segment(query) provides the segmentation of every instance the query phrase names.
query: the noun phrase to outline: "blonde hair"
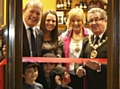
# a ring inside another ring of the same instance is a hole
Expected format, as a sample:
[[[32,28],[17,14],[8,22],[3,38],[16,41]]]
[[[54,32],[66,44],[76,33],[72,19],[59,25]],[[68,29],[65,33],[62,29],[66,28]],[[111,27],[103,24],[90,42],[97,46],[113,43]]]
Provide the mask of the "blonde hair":
[[[71,20],[74,16],[78,16],[83,22],[85,25],[86,21],[86,20],[84,12],[81,8],[74,8],[72,9],[68,12],[68,16],[66,24],[68,29],[69,27],[70,29],[70,24]]]

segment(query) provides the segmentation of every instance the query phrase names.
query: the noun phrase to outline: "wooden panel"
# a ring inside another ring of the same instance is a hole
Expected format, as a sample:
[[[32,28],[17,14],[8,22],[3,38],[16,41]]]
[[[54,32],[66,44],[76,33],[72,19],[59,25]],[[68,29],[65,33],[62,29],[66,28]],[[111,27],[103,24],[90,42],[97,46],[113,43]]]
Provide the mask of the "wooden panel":
[[[118,88],[119,84],[118,85],[119,81],[119,59],[120,49],[119,51],[120,43],[119,45],[120,41],[119,43],[120,39],[120,35],[119,31],[120,33],[119,22],[119,15],[120,11],[119,10],[119,6],[120,0],[109,0],[108,5],[109,6],[108,9],[108,19],[109,17],[108,22],[108,36],[109,40],[108,47],[108,62],[107,71],[108,69],[107,74],[107,89],[116,89],[120,89],[120,88]]]

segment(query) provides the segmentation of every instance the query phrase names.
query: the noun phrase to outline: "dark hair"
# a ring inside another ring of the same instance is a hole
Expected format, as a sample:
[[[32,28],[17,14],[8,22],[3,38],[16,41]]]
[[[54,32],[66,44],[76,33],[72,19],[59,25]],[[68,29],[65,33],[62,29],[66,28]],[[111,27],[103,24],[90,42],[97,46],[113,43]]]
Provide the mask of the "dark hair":
[[[57,58],[57,56],[53,53],[46,53],[41,57],[52,58]],[[48,62],[42,62],[44,63],[40,63],[40,65],[41,69],[39,71],[43,73],[44,72],[43,69],[43,64]],[[58,63],[55,63],[55,65],[56,67]],[[54,63],[54,62],[53,61],[53,63]]]
[[[53,53],[46,53],[42,56],[45,57],[57,58],[57,56]]]
[[[43,32],[44,34],[45,29],[46,31],[45,24],[46,18],[49,13],[53,14],[54,16],[55,14],[56,20],[56,27],[52,30],[51,34],[52,40],[53,43],[57,42],[58,45],[58,18],[56,12],[53,10],[46,10],[43,14],[41,20],[40,28]]]
[[[34,67],[35,69],[35,67],[39,68],[39,64],[35,62],[23,62],[23,68],[22,66],[23,70],[22,73],[25,74],[25,70],[30,67]]]

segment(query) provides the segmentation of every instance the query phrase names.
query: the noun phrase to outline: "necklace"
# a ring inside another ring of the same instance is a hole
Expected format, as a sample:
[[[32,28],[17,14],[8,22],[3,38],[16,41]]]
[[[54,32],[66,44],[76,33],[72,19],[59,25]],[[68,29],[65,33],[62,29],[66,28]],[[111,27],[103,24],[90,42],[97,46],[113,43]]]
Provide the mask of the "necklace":
[[[83,39],[83,37],[82,33],[76,34],[75,31],[72,37],[72,39],[76,42],[78,42]]]
[[[78,42],[76,45],[75,52],[79,52],[80,50]]]
[[[72,37],[73,42],[76,44],[75,51],[77,54],[80,50],[79,44],[80,42],[83,38],[82,32],[78,34],[76,34],[74,33]]]
[[[79,44],[81,40],[75,41],[77,40],[72,39],[72,41],[75,45],[76,46],[74,50],[77,54],[80,50]]]
[[[108,37],[107,37],[104,39],[99,43],[94,45],[92,42],[91,37],[90,35],[89,38],[88,37],[89,41],[90,46],[95,50],[92,50],[91,53],[90,58],[96,58],[97,54],[97,53],[96,49],[106,42],[108,39]]]

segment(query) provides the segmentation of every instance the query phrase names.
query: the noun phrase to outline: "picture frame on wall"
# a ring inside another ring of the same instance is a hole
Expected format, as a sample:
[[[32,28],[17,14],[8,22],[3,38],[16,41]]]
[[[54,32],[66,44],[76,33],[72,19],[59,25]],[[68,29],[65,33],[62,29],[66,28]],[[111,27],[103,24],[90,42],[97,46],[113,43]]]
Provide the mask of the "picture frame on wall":
[[[63,24],[65,22],[63,20],[64,16],[64,12],[62,11],[57,11],[56,14],[57,12],[58,20],[58,24]]]

